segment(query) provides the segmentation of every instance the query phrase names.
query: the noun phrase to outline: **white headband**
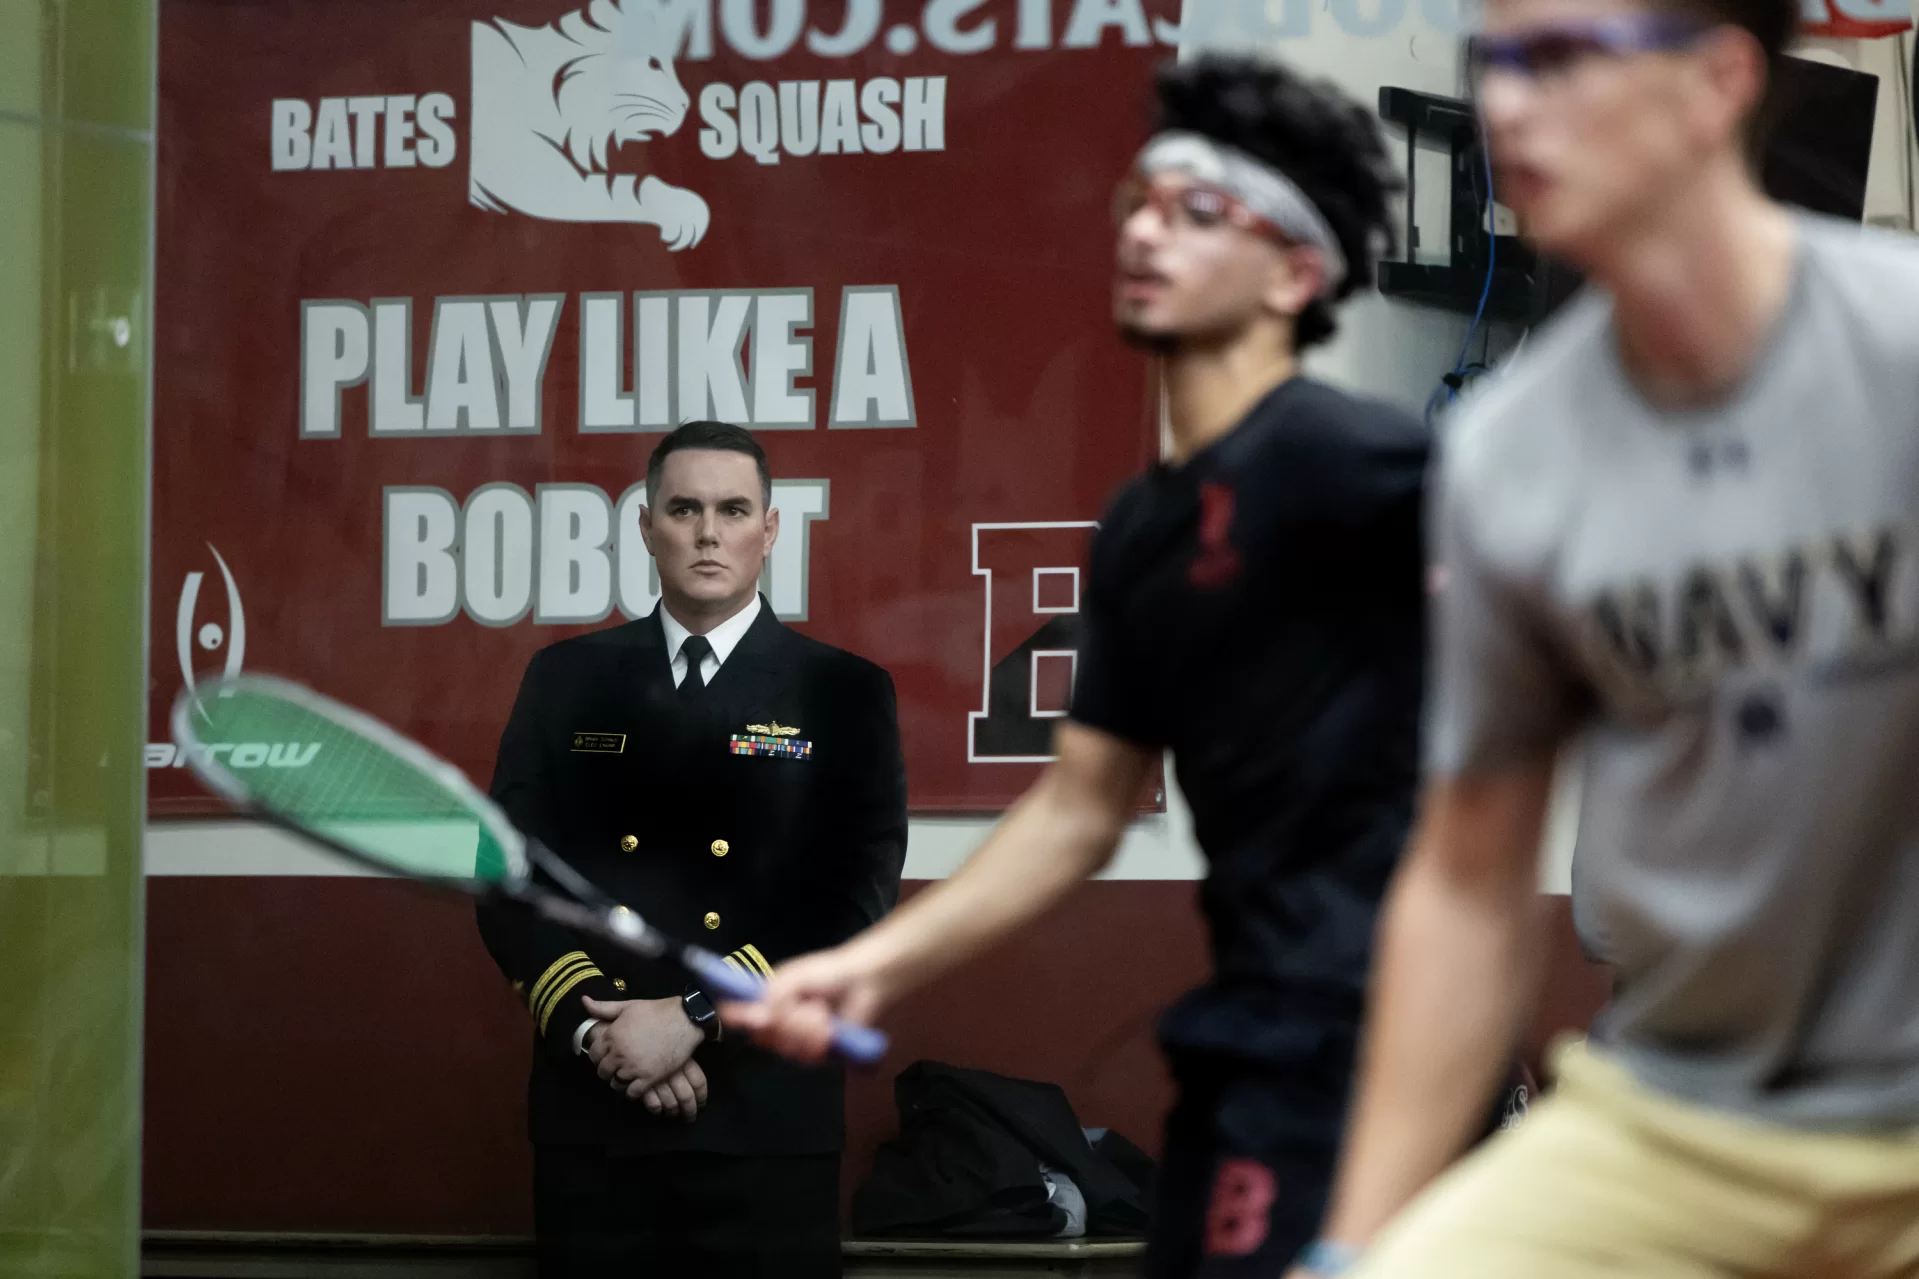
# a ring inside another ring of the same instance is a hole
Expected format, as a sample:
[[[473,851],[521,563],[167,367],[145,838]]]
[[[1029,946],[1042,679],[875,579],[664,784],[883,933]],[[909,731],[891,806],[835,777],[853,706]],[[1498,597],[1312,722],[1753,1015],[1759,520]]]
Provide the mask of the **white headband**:
[[[1325,263],[1325,280],[1319,296],[1330,296],[1345,278],[1348,266],[1336,236],[1318,209],[1298,185],[1274,167],[1238,149],[1194,133],[1167,130],[1150,139],[1135,162],[1136,171],[1146,176],[1168,171],[1180,171],[1227,192],[1297,242],[1320,251]]]

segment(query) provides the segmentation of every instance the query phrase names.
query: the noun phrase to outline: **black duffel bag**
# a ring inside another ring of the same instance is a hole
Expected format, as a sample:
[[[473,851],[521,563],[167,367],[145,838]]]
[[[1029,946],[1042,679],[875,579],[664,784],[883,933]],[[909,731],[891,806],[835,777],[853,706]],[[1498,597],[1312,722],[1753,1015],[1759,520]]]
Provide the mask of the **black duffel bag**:
[[[903,1070],[894,1083],[901,1133],[878,1150],[872,1173],[854,1196],[851,1225],[857,1235],[997,1239],[1055,1238],[1072,1228],[1071,1195],[1061,1196],[1062,1173],[1083,1198],[1087,1235],[1140,1235],[1148,1224],[1150,1161],[1118,1133],[1102,1134],[1097,1146],[1087,1137],[1060,1086],[922,1060]]]

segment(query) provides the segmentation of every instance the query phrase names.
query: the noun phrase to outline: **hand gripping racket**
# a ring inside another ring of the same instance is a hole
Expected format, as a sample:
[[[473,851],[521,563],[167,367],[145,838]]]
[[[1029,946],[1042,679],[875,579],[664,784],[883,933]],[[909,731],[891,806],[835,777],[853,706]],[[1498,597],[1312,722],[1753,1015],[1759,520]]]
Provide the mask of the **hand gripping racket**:
[[[245,674],[204,681],[175,700],[171,716],[172,734],[189,767],[214,791],[235,806],[359,864],[474,895],[517,902],[539,915],[642,956],[676,962],[710,992],[734,1001],[756,1001],[764,983],[706,950],[671,939],[604,893],[547,848],[518,831],[499,808],[452,765],[372,717],[284,679]],[[855,1063],[876,1063],[888,1048],[883,1032],[839,1021],[832,1036],[836,1054]],[[554,887],[533,879],[536,868]]]

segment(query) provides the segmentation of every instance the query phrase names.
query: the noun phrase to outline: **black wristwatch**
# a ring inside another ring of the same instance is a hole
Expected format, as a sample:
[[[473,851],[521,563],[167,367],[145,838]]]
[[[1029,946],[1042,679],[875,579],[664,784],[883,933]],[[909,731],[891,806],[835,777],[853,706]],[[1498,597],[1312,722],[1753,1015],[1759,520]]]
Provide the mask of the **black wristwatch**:
[[[682,994],[682,1006],[689,1020],[701,1030],[708,1043],[720,1042],[722,1033],[721,1023],[716,1009],[706,994],[698,988],[689,988]]]

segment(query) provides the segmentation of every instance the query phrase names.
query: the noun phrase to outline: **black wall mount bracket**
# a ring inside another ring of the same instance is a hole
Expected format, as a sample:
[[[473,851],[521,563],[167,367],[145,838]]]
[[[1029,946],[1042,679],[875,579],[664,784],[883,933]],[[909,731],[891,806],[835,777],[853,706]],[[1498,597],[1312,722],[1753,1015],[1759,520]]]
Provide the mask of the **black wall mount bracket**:
[[[1489,253],[1495,267],[1484,311],[1488,319],[1525,319],[1534,308],[1534,253],[1517,236],[1491,236],[1487,211],[1491,201],[1483,146],[1472,105],[1462,100],[1390,86],[1380,88],[1378,111],[1382,119],[1404,128],[1406,141],[1406,258],[1378,262],[1378,285],[1382,294],[1416,304],[1473,314],[1485,287]],[[1421,135],[1444,143],[1450,156],[1449,253],[1446,264],[1417,262],[1420,235],[1415,217],[1415,153]]]

